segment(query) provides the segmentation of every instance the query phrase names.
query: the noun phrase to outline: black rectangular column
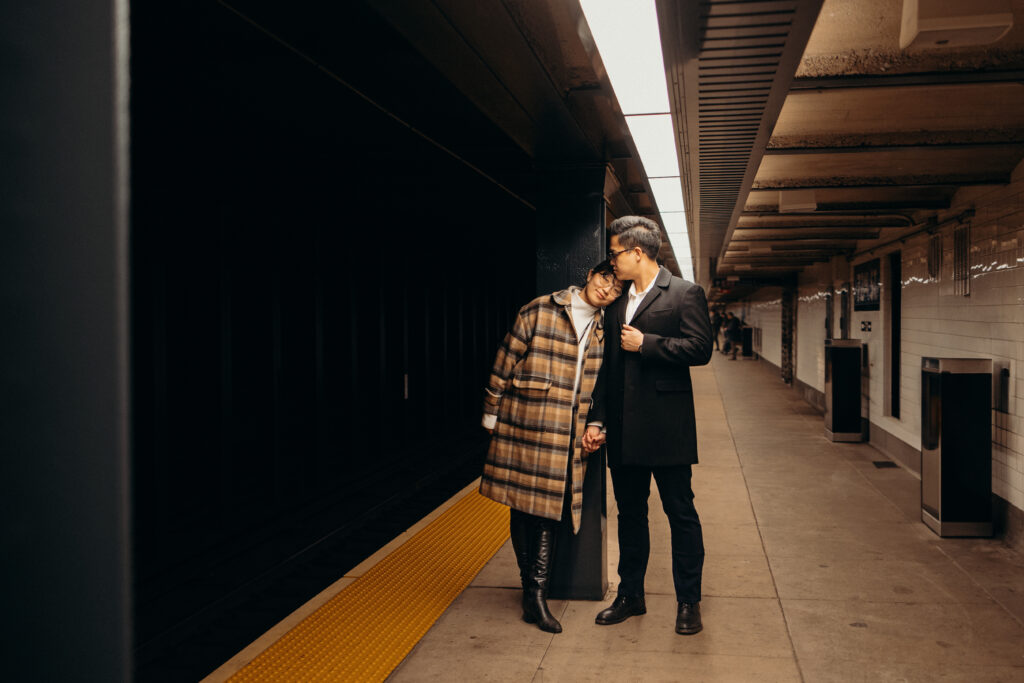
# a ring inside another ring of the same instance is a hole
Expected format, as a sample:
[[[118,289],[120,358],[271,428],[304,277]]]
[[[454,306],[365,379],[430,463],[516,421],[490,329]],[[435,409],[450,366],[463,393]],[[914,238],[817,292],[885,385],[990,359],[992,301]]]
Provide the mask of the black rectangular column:
[[[603,193],[605,174],[604,164],[595,164],[551,169],[544,174],[544,192],[538,205],[537,248],[537,294],[553,292],[573,284],[583,285],[588,269],[603,260],[606,250],[604,229],[605,205]],[[561,525],[556,550],[550,596],[559,599],[602,599],[607,589],[605,476],[604,449],[592,456],[584,480],[582,522],[580,533],[573,535],[570,524]]]
[[[1,603],[8,623],[3,670],[4,681],[125,681],[131,679],[128,524],[127,159],[127,2],[41,0],[29,3],[4,3],[0,12],[0,78],[5,95],[0,106],[0,187],[4,188],[0,211],[0,442],[0,499],[3,503],[0,543],[4,553]]]

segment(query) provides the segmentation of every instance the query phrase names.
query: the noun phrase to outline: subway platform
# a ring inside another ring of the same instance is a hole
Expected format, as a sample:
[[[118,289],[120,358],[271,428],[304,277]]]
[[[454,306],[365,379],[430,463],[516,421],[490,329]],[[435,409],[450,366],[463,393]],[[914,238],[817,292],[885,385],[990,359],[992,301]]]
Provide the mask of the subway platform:
[[[605,601],[550,601],[551,609],[565,631],[553,636],[520,621],[518,574],[509,542],[505,542],[386,677],[393,681],[1024,681],[1024,559],[997,539],[940,539],[920,522],[919,480],[904,468],[876,465],[889,460],[868,444],[831,443],[824,438],[822,417],[778,379],[777,370],[764,362],[730,361],[716,353],[710,366],[693,369],[701,463],[694,468],[694,488],[706,543],[702,633],[686,637],[674,633],[675,603],[670,569],[669,530],[654,490],[651,501],[652,550],[647,578],[647,614],[613,626],[597,626],[593,618],[615,594],[617,552],[614,503],[608,483],[608,594]],[[208,677],[208,681],[244,680],[248,666],[335,594],[353,586],[369,568],[418,532],[413,529]],[[351,618],[376,623],[372,603]],[[289,680],[313,679],[295,669]],[[325,647],[345,648],[345,641]]]

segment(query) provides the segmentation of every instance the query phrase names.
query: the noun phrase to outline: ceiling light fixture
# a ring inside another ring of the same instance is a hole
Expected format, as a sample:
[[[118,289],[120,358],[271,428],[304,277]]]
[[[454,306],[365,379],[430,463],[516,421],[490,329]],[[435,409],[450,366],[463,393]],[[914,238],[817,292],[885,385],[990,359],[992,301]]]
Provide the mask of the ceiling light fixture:
[[[661,221],[683,277],[693,281],[693,265],[681,186],[674,128],[672,122],[656,10],[654,0],[580,0],[580,4],[639,155],[659,212]]]

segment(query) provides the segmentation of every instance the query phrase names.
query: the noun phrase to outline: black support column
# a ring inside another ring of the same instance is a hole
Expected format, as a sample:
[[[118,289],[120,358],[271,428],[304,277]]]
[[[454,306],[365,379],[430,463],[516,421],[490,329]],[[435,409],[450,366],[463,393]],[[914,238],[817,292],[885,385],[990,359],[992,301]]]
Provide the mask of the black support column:
[[[604,232],[605,204],[603,194],[606,167],[601,164],[548,169],[540,175],[544,184],[537,208],[537,260],[536,273],[538,294],[552,292],[574,284],[583,284],[588,269],[602,260],[607,250]]]
[[[546,294],[584,281],[588,269],[602,260],[606,249],[604,233],[605,202],[603,196],[605,168],[600,164],[549,169],[543,175],[544,188],[538,205],[537,224],[537,292]],[[559,534],[550,595],[560,599],[602,599],[607,589],[606,550],[605,455],[602,449],[590,457],[584,484],[581,532],[573,536],[571,525],[562,525]]]
[[[123,681],[131,679],[129,636],[127,378],[127,2],[42,1],[4,4],[0,16],[0,146],[3,150],[0,166],[0,302],[0,495],[4,580],[0,599],[9,628],[3,672],[4,680]]]

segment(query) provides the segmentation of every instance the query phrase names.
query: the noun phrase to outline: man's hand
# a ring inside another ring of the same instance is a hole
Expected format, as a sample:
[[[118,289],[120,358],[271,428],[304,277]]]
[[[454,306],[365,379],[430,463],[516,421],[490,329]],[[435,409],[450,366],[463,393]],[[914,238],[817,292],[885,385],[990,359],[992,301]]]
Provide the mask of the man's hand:
[[[582,439],[582,445],[585,451],[589,453],[596,451],[606,440],[606,434],[602,433],[601,429],[595,425],[587,426],[587,428]]]
[[[643,333],[637,329],[627,324],[623,324],[621,334],[621,348],[626,351],[634,352],[638,351],[643,342]]]

